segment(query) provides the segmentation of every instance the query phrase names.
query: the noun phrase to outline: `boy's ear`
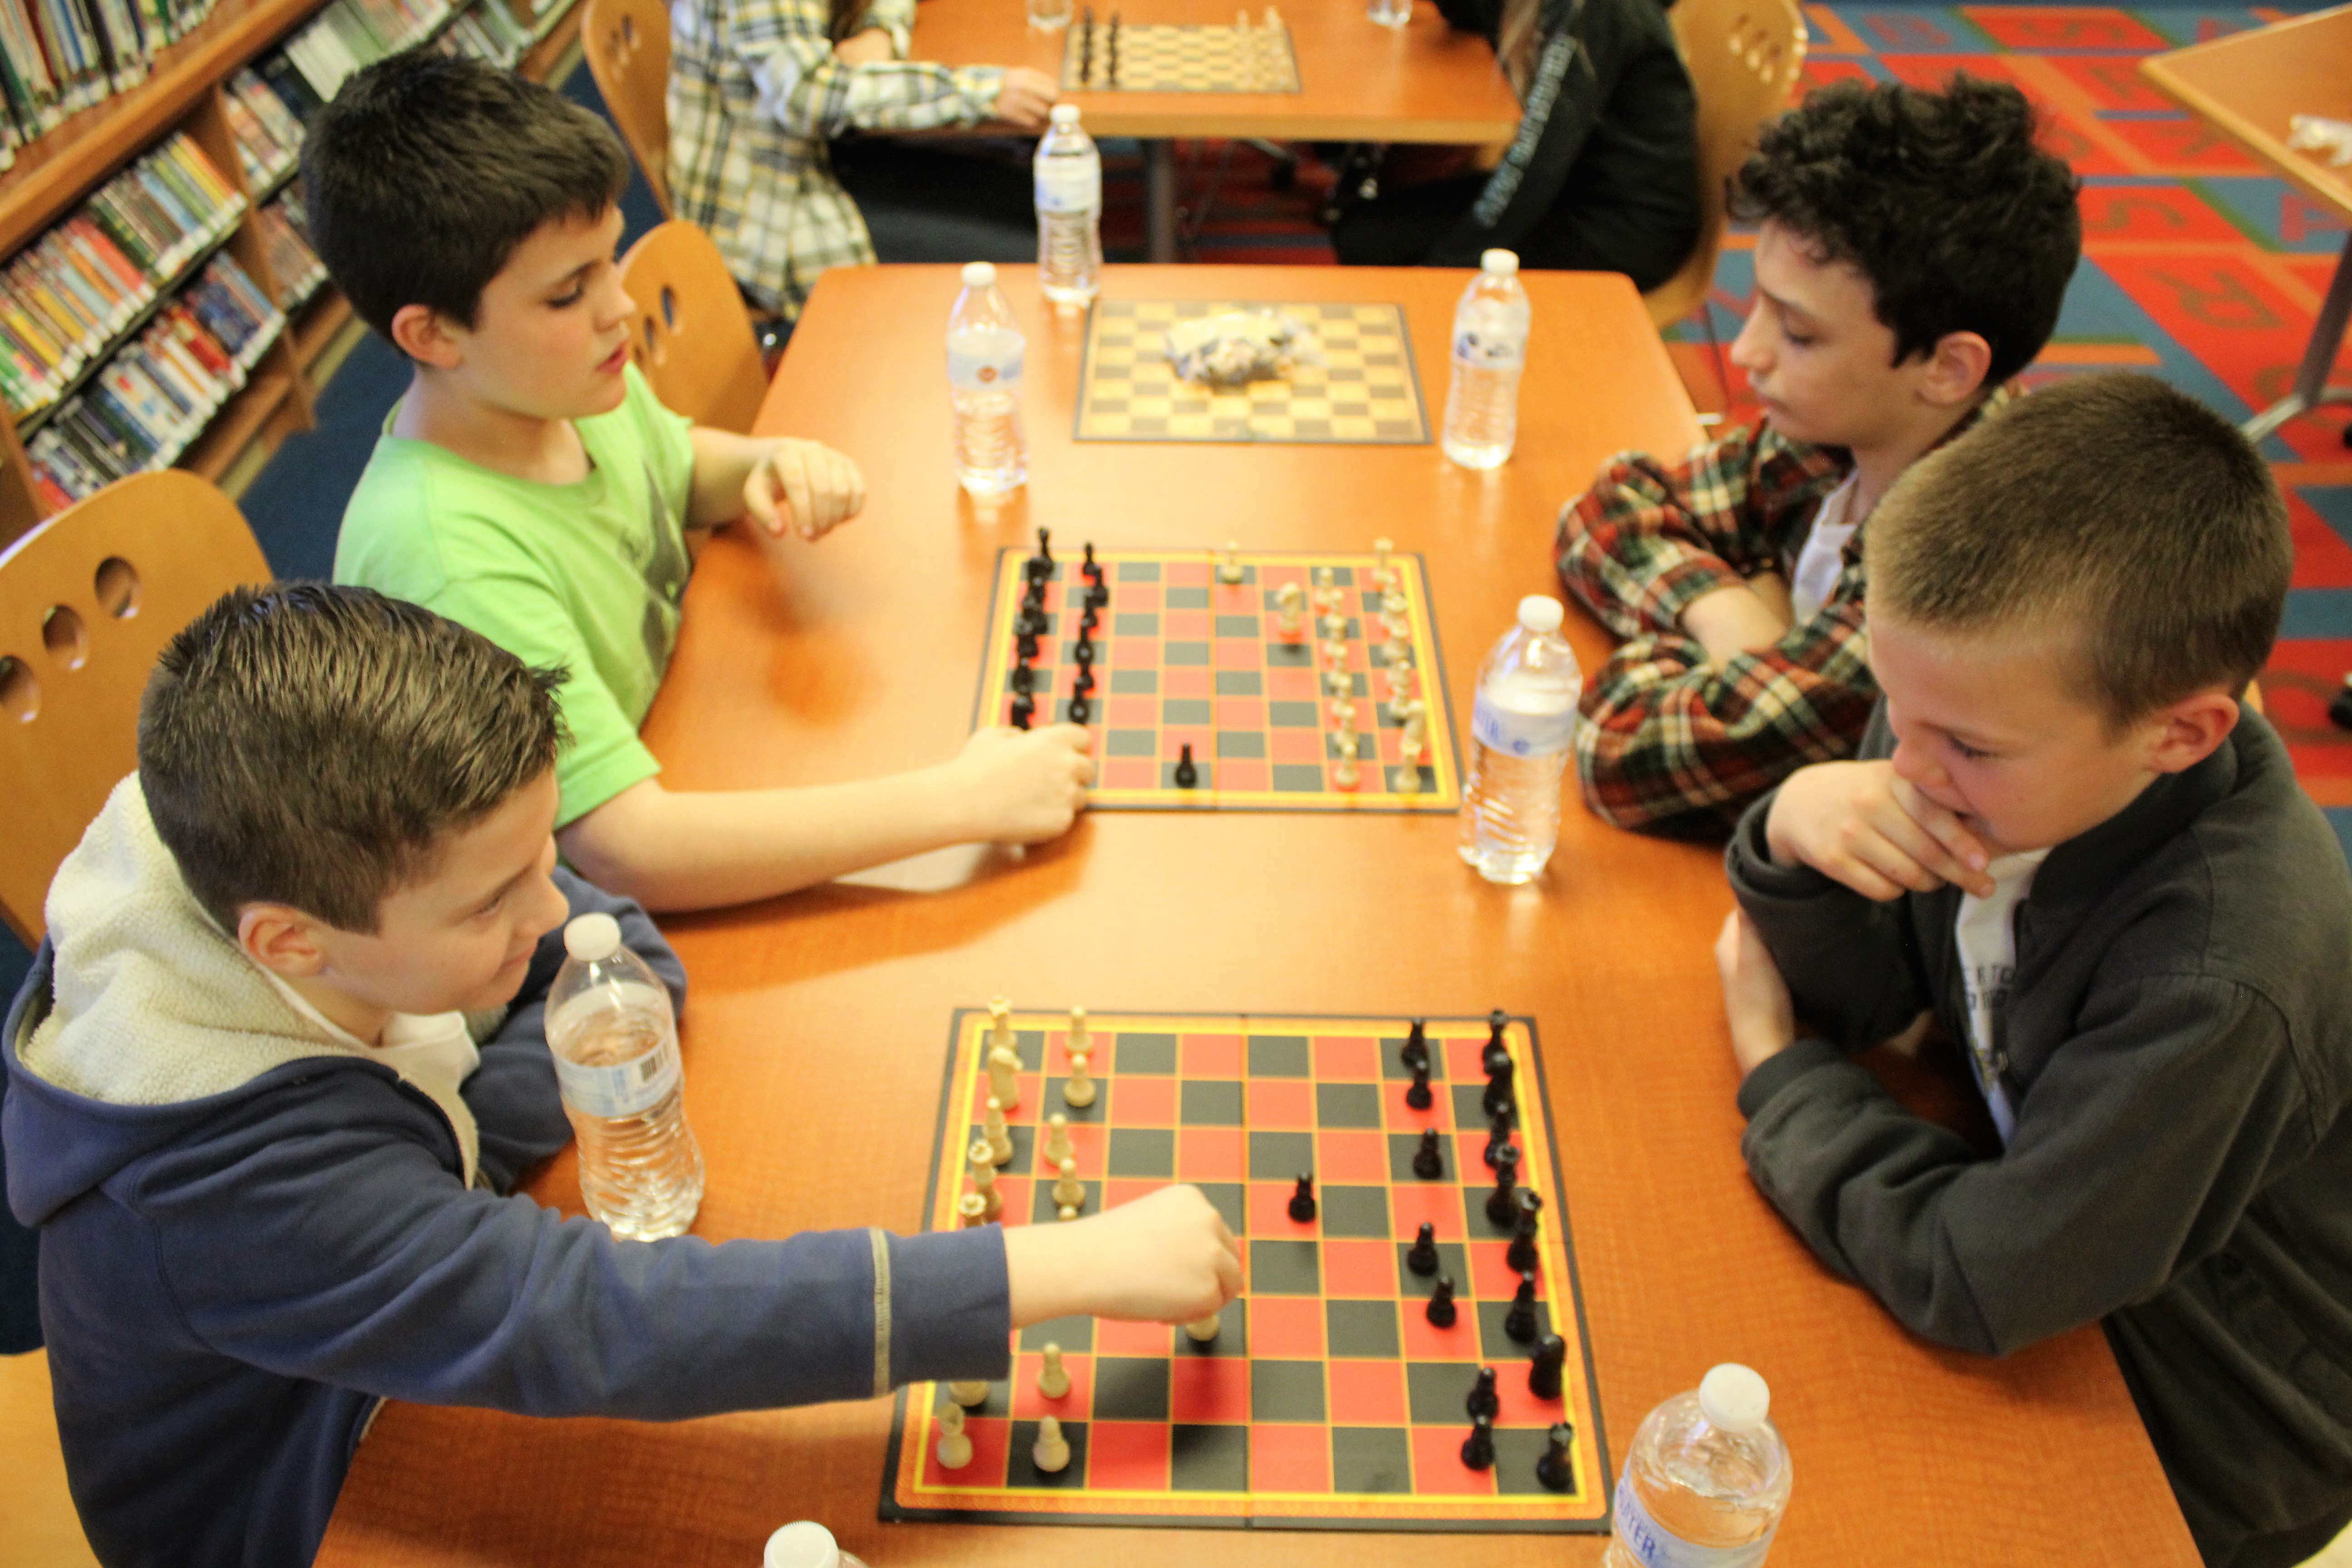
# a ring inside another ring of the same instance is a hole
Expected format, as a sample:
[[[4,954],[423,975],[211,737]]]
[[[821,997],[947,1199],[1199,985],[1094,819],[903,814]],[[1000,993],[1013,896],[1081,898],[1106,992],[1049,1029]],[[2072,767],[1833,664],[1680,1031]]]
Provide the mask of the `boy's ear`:
[[[1958,406],[1974,399],[1982,390],[1993,353],[1988,341],[1977,332],[1962,331],[1944,334],[1931,352],[1920,392],[1929,402],[1944,406]]]
[[[2209,757],[2233,731],[2242,710],[2239,701],[2220,689],[2196,692],[2159,710],[2153,718],[2156,732],[2148,764],[2155,772],[2169,773],[2184,771]]]
[[[315,921],[289,905],[256,902],[240,907],[236,935],[239,945],[254,962],[289,980],[314,976],[325,967],[326,959],[314,936]]]
[[[391,335],[395,344],[415,363],[442,370],[454,369],[462,360],[462,331],[429,306],[414,302],[396,310],[391,323]]]

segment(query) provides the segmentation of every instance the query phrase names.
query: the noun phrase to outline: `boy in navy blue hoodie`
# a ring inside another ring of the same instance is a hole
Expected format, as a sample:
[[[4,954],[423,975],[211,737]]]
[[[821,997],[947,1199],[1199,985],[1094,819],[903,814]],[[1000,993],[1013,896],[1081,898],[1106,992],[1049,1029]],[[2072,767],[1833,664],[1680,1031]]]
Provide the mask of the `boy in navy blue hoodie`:
[[[684,971],[643,911],[554,867],[558,670],[535,670],[453,622],[366,590],[298,584],[232,593],[184,632],[161,659],[141,713],[139,773],[122,781],[51,887],[47,940],[6,1022],[8,1200],[20,1220],[41,1228],[41,1310],[70,1486],[90,1542],[104,1563],[284,1565],[312,1561],[352,1455],[383,1398],[649,1419],[879,1394],[903,1381],[1003,1375],[1012,1328],[1069,1312],[1178,1322],[1207,1314],[1240,1289],[1232,1239],[1199,1192],[1183,1186],[1072,1225],[899,1237],[858,1229],[781,1240],[629,1242],[507,1193],[568,1139],[542,1016],[570,916],[604,910],[683,1004]]]

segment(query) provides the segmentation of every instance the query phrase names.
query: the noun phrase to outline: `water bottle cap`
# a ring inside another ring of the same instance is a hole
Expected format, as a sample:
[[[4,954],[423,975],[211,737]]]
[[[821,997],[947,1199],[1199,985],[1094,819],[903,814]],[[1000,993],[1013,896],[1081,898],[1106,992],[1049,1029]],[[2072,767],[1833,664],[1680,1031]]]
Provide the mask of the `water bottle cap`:
[[[1505,248],[1496,247],[1485,250],[1481,257],[1481,268],[1486,275],[1514,277],[1520,268],[1519,258],[1514,251]]]
[[[1548,634],[1558,631],[1562,623],[1565,610],[1559,601],[1544,595],[1528,595],[1519,602],[1517,616],[1519,626],[1532,633]]]
[[[1764,1379],[1757,1372],[1740,1363],[1726,1363],[1712,1368],[1702,1380],[1698,1392],[1702,1412],[1710,1424],[1727,1432],[1744,1433],[1763,1426],[1769,1410],[1769,1390]]]
[[[572,959],[584,963],[596,963],[610,957],[620,947],[621,934],[618,923],[614,916],[604,913],[589,913],[573,918],[565,927],[564,941],[567,952]]]
[[[996,270],[993,264],[986,261],[974,261],[965,265],[961,275],[964,287],[973,289],[983,289],[992,287],[996,280]]]
[[[1050,115],[1051,124],[1057,129],[1068,129],[1077,125],[1080,119],[1080,107],[1071,103],[1058,103],[1053,107]]]
[[[825,1526],[814,1521],[804,1521],[789,1523],[776,1531],[767,1541],[763,1556],[763,1568],[838,1568],[842,1554],[834,1536]]]

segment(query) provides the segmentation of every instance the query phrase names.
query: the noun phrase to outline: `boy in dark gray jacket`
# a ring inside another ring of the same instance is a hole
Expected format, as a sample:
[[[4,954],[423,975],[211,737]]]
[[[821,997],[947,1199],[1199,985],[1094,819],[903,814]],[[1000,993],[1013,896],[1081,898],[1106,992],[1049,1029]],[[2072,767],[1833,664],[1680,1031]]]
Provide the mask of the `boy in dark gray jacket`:
[[[601,1223],[556,1214],[509,1189],[571,1138],[545,1037],[544,1006],[571,915],[606,911],[681,1003],[684,970],[642,910],[555,868],[556,670],[536,670],[458,625],[365,589],[295,584],[226,595],[168,647],[144,697],[136,773],[121,783],[51,886],[47,939],[5,1026],[7,1196],[19,1219],[41,1229],[40,1303],[69,1486],[102,1563],[278,1568],[311,1562],[353,1451],[383,1399],[652,1419],[879,1394],[906,1381],[1001,1376],[1013,1327],[1068,1313],[1176,1321],[1206,1315],[1240,1289],[1232,1239],[1198,1189],[1179,1186],[1069,1225],[898,1237],[856,1228],[772,1240],[618,1241]]]
[[[2060,384],[2014,405],[1909,470],[1881,504],[1865,550],[1872,666],[1885,695],[1856,761],[1804,768],[1747,812],[1727,858],[1738,906],[1717,945],[1754,1181],[1831,1268],[1868,1287],[1907,1328],[1937,1342],[1995,1355],[2101,1321],[2205,1561],[2235,1568],[2300,1563],[2352,1519],[2352,878],[2329,827],[2298,787],[2279,736],[2242,700],[2275,637],[2292,562],[2288,521],[2265,465],[2226,422],[2150,378],[2109,374]],[[1925,1009],[1966,1054],[1999,1137],[1993,1152],[1909,1113],[1845,1054],[1897,1035]]]

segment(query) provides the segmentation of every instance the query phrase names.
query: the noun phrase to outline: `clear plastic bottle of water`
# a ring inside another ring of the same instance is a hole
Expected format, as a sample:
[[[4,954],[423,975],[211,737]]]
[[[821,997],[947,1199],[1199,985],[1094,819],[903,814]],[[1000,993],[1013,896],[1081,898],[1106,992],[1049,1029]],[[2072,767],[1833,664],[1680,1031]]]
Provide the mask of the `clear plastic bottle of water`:
[[[682,1063],[668,993],[642,960],[622,944],[619,924],[610,914],[593,913],[575,917],[565,928],[566,958],[547,1002],[548,1032],[564,1105],[578,1139],[580,1181],[587,1210],[619,1237],[647,1240],[681,1234],[693,1222],[704,1188],[704,1162],[684,1112]]]
[[[1053,107],[1050,131],[1039,142],[1033,163],[1042,290],[1056,305],[1084,306],[1097,295],[1102,258],[1099,226],[1102,205],[1102,173],[1098,150],[1081,126],[1079,107],[1066,103]]]
[[[1494,248],[1483,252],[1481,269],[1461,297],[1454,324],[1451,383],[1442,444],[1445,455],[1458,465],[1475,469],[1495,468],[1508,458],[1515,444],[1517,390],[1524,365],[1531,316],[1530,305],[1518,278],[1518,258],[1511,250]]]
[[[953,413],[953,443],[959,477],[963,489],[976,498],[1001,497],[1026,483],[1025,447],[1021,417],[1021,388],[1026,342],[1006,300],[997,288],[995,268],[989,262],[971,262],[962,269],[962,288],[951,310],[947,337],[948,373]]]
[[[1602,1568],[1759,1568],[1790,1499],[1792,1478],[1791,1457],[1777,1428],[1767,1419],[1770,1395],[1763,1377],[1744,1365],[1728,1362],[1709,1370],[1697,1390],[1670,1398],[1649,1414],[1634,1436],[1615,1495],[1613,1532]]]
[[[1473,714],[1474,748],[1465,786],[1459,847],[1462,858],[1490,881],[1517,884],[1529,879],[1548,862],[1557,840],[1563,773],[1574,732],[1581,680],[1574,653],[1559,635],[1564,609],[1558,600],[1532,595],[1520,601],[1517,625],[1496,643],[1482,669]]]
[[[828,1529],[816,1521],[802,1521],[784,1525],[772,1534],[763,1550],[762,1568],[866,1568],[859,1558],[841,1549]]]

